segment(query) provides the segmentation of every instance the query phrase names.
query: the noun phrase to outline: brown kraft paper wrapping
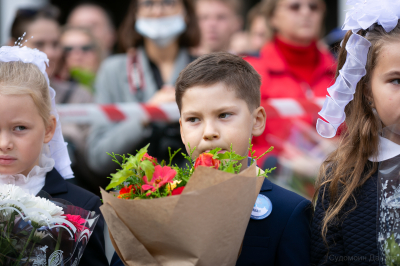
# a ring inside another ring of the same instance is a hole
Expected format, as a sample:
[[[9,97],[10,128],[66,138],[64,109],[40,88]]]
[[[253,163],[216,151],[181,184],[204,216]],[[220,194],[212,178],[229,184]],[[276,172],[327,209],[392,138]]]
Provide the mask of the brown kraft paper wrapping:
[[[107,223],[114,248],[124,264],[128,266],[156,265],[171,266],[202,265],[206,266],[213,265],[235,265],[242,242],[256,198],[261,188],[264,178],[255,176],[257,170],[255,162],[251,167],[236,175],[204,167],[198,167],[187,184],[182,194],[180,195],[148,200],[132,200],[120,199],[105,191],[101,191],[104,205],[100,208]]]

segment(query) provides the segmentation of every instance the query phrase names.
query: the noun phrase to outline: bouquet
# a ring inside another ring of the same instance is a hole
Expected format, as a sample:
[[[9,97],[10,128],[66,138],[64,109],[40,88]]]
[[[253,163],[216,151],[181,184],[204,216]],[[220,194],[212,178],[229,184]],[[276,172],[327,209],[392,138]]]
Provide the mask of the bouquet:
[[[0,188],[0,265],[30,265],[37,266],[78,265],[80,259],[99,217],[94,212],[90,212],[75,206],[61,199],[53,199],[43,191],[38,194],[42,196],[34,196],[26,192],[22,189],[13,185],[2,185]]]
[[[169,162],[158,163],[156,159],[147,154],[147,146],[130,156],[110,154],[122,168],[112,176],[110,184],[107,189],[115,188],[120,191],[108,193],[102,189],[103,205],[101,209],[108,226],[112,243],[116,251],[125,265],[234,265],[238,257],[240,248],[255,201],[265,178],[273,169],[264,172],[256,168],[254,153],[251,151],[250,166],[240,173],[242,166],[239,162],[246,159],[232,151],[221,153],[219,148],[202,154],[195,160],[191,160],[192,150],[188,156],[183,154],[188,161],[187,168],[180,168],[172,165],[172,160],[179,151],[170,154]],[[122,164],[117,160],[117,156],[122,157]]]

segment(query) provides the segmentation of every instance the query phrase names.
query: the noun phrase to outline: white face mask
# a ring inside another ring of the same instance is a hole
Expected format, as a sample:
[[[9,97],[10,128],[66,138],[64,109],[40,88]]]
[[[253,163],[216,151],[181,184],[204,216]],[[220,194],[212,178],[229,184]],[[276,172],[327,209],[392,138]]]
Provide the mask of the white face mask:
[[[160,47],[164,47],[168,45],[173,41],[182,33],[186,30],[186,24],[183,15],[176,15],[172,16],[158,18],[139,18],[136,20],[135,27],[138,33],[145,37],[149,38],[153,41]]]

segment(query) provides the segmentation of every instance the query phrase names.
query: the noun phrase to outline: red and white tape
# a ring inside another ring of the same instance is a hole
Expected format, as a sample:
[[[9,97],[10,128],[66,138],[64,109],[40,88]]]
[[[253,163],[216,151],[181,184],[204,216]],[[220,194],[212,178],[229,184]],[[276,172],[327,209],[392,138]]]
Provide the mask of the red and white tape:
[[[80,124],[89,124],[102,121],[117,122],[129,119],[140,119],[144,122],[154,121],[177,122],[180,116],[178,108],[175,103],[163,104],[159,106],[153,106],[137,103],[119,103],[115,104],[104,105],[94,104],[60,104],[56,106],[61,120],[64,124],[70,122]],[[310,114],[315,115],[320,111],[324,102],[325,98],[316,98],[312,100],[300,100],[280,98],[270,99],[260,104],[265,108],[268,118],[288,118]]]

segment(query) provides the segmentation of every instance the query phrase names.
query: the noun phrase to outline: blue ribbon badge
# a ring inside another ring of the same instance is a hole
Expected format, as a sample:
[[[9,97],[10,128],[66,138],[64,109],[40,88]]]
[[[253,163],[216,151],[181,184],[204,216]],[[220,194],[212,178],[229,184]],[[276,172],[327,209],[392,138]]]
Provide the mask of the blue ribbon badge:
[[[256,201],[251,214],[251,219],[260,220],[261,220],[269,216],[272,211],[272,204],[269,198],[264,195],[260,194],[259,194]]]

